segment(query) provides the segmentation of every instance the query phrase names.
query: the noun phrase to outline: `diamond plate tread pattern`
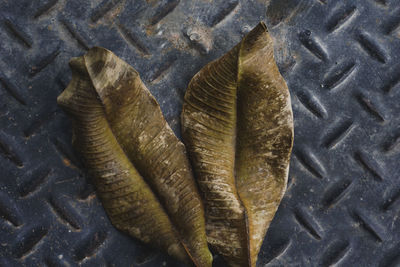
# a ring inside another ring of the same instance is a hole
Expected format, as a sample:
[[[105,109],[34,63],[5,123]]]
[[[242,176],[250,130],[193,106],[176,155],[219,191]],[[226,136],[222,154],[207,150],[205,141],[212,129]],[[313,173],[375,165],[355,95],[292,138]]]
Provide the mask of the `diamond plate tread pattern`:
[[[191,77],[207,63],[224,54],[261,20],[266,22],[276,45],[275,56],[291,92],[295,123],[295,142],[290,171],[288,189],[261,249],[257,266],[400,266],[400,222],[398,215],[400,204],[399,164],[400,156],[400,9],[397,0],[364,0],[344,1],[322,0],[229,0],[225,1],[133,0],[98,0],[92,1],[62,0],[14,1],[0,0],[0,266],[183,266],[166,256],[115,230],[110,223],[79,160],[71,146],[71,126],[67,117],[57,106],[56,98],[69,82],[71,74],[67,63],[71,57],[81,55],[92,46],[99,45],[112,50],[139,71],[143,80],[159,102],[167,120],[179,137],[179,118],[184,92]],[[222,258],[215,257],[215,266],[223,266]]]

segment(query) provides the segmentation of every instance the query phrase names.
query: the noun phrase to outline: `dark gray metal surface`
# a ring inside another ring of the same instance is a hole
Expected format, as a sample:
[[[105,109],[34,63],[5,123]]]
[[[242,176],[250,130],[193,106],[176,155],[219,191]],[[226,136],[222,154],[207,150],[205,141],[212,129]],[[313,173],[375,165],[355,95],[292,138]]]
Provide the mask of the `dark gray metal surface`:
[[[70,145],[71,136],[69,120],[56,104],[56,98],[69,81],[71,75],[67,64],[70,57],[82,55],[92,45],[105,46],[135,67],[159,102],[168,121],[179,135],[179,117],[184,91],[190,79],[203,65],[225,53],[261,20],[265,20],[275,40],[277,61],[291,91],[295,122],[295,146],[291,164],[290,181],[286,195],[266,237],[259,259],[260,266],[400,266],[400,169],[400,6],[398,0],[356,0],[350,1],[320,0],[226,1],[130,0],[80,1],[75,0],[0,0],[0,266],[178,266],[173,260],[116,231],[109,222]],[[217,256],[215,266],[222,266],[222,261]]]

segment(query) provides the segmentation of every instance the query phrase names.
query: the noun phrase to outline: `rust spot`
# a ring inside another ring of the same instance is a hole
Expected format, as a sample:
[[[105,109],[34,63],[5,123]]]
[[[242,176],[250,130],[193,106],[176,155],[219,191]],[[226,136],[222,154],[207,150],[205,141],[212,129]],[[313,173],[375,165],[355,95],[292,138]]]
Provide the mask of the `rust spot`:
[[[68,167],[72,167],[72,165],[69,159],[65,158],[63,158],[63,164]]]

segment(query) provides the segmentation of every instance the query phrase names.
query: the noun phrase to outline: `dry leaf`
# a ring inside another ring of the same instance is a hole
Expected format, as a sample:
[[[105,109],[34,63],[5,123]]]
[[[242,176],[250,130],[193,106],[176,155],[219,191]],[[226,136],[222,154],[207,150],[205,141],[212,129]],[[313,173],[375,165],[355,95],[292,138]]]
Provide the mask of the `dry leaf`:
[[[86,167],[93,178],[104,207],[114,226],[146,243],[163,249],[180,260],[187,261],[187,252],[197,266],[212,266],[212,256],[208,250],[205,232],[204,211],[186,154],[184,145],[180,142],[166,122],[156,101],[142,82],[137,71],[107,49],[95,47],[82,57],[72,59],[70,65],[73,72],[72,80],[66,89],[58,98],[58,102],[73,118],[73,144],[83,157]]]
[[[182,114],[183,137],[190,155],[197,180],[204,199],[206,218],[206,229],[208,241],[226,260],[232,266],[255,266],[258,253],[267,230],[286,189],[289,163],[293,139],[293,122],[289,91],[283,78],[280,74],[274,59],[272,40],[268,33],[264,23],[260,23],[237,45],[220,59],[210,63],[197,73],[191,81],[186,93]]]

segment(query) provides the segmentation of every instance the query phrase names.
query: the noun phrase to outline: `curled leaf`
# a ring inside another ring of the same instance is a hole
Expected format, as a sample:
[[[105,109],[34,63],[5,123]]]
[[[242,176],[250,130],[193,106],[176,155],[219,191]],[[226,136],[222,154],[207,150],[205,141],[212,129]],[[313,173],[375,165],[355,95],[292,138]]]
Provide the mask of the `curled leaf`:
[[[70,63],[73,74],[71,82],[66,89],[58,98],[58,103],[73,117],[73,144],[82,155],[88,170],[93,178],[104,207],[115,227],[149,244],[163,249],[177,258],[187,262],[187,253],[197,266],[211,266],[212,258],[207,246],[203,208],[186,153],[184,145],[180,142],[166,122],[156,101],[142,82],[137,72],[125,62],[106,49],[95,47],[82,57],[72,59]]]
[[[208,241],[226,260],[232,266],[255,266],[258,253],[267,230],[278,207],[286,188],[289,163],[293,140],[293,122],[289,91],[283,78],[280,74],[274,59],[272,40],[268,33],[264,23],[259,23],[242,41],[226,54],[217,60],[208,64],[193,77],[186,91],[182,114],[182,125],[183,137],[190,155],[197,180],[204,199],[206,222],[206,230]]]

